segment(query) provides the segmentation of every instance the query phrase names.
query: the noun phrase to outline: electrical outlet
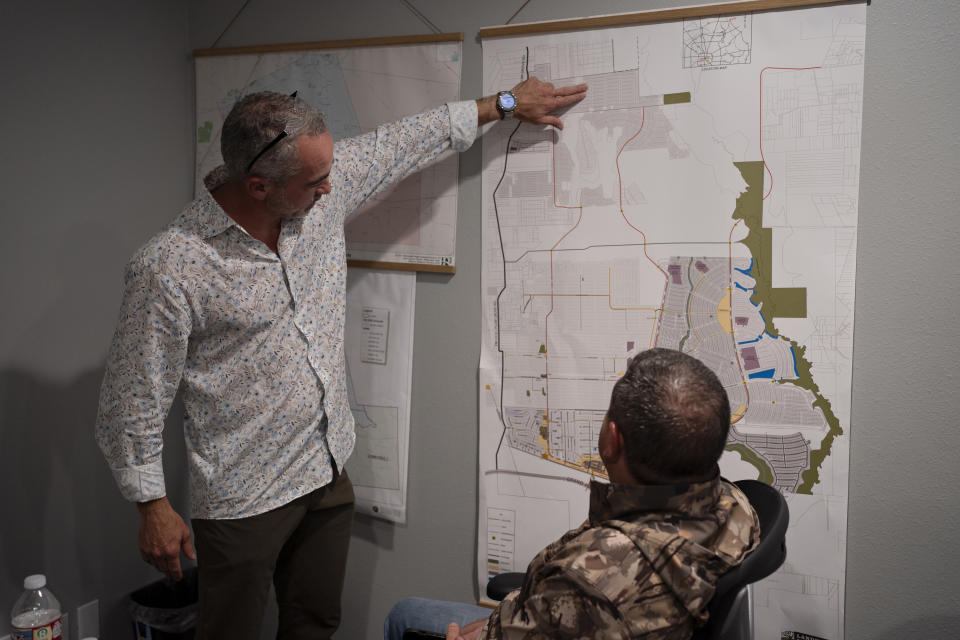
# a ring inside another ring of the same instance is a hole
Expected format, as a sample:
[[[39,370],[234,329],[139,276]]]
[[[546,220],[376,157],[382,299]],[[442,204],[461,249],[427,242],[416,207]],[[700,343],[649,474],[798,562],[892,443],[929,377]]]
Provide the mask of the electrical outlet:
[[[99,601],[96,599],[77,607],[77,632],[78,638],[99,637]]]

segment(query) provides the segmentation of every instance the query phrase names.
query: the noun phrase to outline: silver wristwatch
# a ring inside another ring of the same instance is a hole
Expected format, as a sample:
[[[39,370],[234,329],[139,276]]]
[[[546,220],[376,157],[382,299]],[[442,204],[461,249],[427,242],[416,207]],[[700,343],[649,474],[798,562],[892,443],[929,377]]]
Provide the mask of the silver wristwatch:
[[[497,93],[496,102],[496,109],[500,115],[500,119],[513,118],[514,116],[517,104],[517,97],[510,91],[501,91]]]

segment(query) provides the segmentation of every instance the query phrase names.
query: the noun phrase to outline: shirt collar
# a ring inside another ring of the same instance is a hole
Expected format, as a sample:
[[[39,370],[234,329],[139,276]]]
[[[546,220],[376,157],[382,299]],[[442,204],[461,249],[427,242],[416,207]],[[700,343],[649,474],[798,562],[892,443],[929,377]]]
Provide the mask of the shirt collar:
[[[590,485],[590,501],[589,520],[594,524],[613,519],[626,519],[625,516],[633,516],[648,512],[680,512],[693,515],[706,514],[719,498],[721,490],[719,473],[712,479],[701,483],[666,485],[617,484],[592,481]]]
[[[194,202],[194,211],[199,232],[204,239],[220,234],[231,226],[238,226],[234,220],[223,210],[208,190],[204,189],[203,195]]]

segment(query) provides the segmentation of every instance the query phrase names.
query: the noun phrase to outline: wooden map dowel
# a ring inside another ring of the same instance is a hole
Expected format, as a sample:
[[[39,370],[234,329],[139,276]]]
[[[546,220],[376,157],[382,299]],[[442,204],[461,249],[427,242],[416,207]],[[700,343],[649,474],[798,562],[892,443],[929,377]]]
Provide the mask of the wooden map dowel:
[[[463,32],[382,37],[294,43],[197,49],[192,52],[195,57],[236,55],[296,51],[351,48],[400,45],[409,44],[423,44],[443,42],[463,42]]]
[[[861,3],[870,0],[746,0],[744,1],[710,5],[702,5],[670,9],[573,19],[559,20],[484,28],[479,31],[480,38],[488,38],[540,33],[544,33],[641,24],[679,20],[683,19],[746,13],[823,5]]]

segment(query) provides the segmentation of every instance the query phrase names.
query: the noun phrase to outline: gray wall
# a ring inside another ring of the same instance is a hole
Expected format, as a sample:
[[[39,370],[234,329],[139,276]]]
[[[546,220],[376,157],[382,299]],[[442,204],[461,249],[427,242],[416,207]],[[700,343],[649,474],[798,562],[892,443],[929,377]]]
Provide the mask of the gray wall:
[[[123,265],[132,251],[177,212],[192,194],[193,73],[190,49],[213,45],[243,0],[121,2],[52,0],[31,5],[5,3],[0,50],[0,120],[2,200],[0,342],[0,612],[16,597],[23,575],[44,569],[69,609],[97,596],[102,600],[105,639],[129,637],[119,597],[155,577],[136,553],[136,512],[121,500],[92,441],[91,429],[105,353],[115,320]],[[848,548],[847,633],[848,639],[943,638],[960,636],[960,562],[947,543],[957,538],[960,468],[953,455],[960,447],[956,322],[960,276],[956,214],[960,200],[958,136],[960,6],[952,0],[876,1],[869,7],[859,239]],[[480,151],[478,146],[462,155],[456,276],[418,275],[408,523],[402,527],[357,517],[344,602],[343,638],[378,638],[381,620],[394,601],[408,594],[472,601],[476,518],[477,367],[480,323]],[[219,42],[224,46],[422,33],[427,27],[398,1],[312,2],[305,0],[254,0]],[[479,27],[505,22],[523,1],[414,0],[415,5],[444,31],[465,31],[462,96],[475,98],[481,90]],[[681,5],[679,0],[654,2],[542,0],[529,3],[516,22]],[[173,501],[185,505],[177,408],[171,418],[168,460]]]
[[[124,264],[136,247],[167,221],[192,195],[192,93],[186,2],[105,0],[85,3],[61,1],[3,3],[0,33],[0,183],[2,222],[0,237],[0,501],[0,620],[5,620],[27,574],[43,571],[65,608],[100,598],[105,638],[130,638],[130,626],[122,602],[123,595],[155,578],[151,569],[140,561],[136,545],[138,518],[135,507],[122,501],[91,436],[105,354],[117,316]],[[172,437],[168,465],[182,469],[182,438]],[[173,502],[184,505],[185,488],[181,473],[175,473],[170,489]],[[170,423],[175,437],[182,411],[174,409]]]

